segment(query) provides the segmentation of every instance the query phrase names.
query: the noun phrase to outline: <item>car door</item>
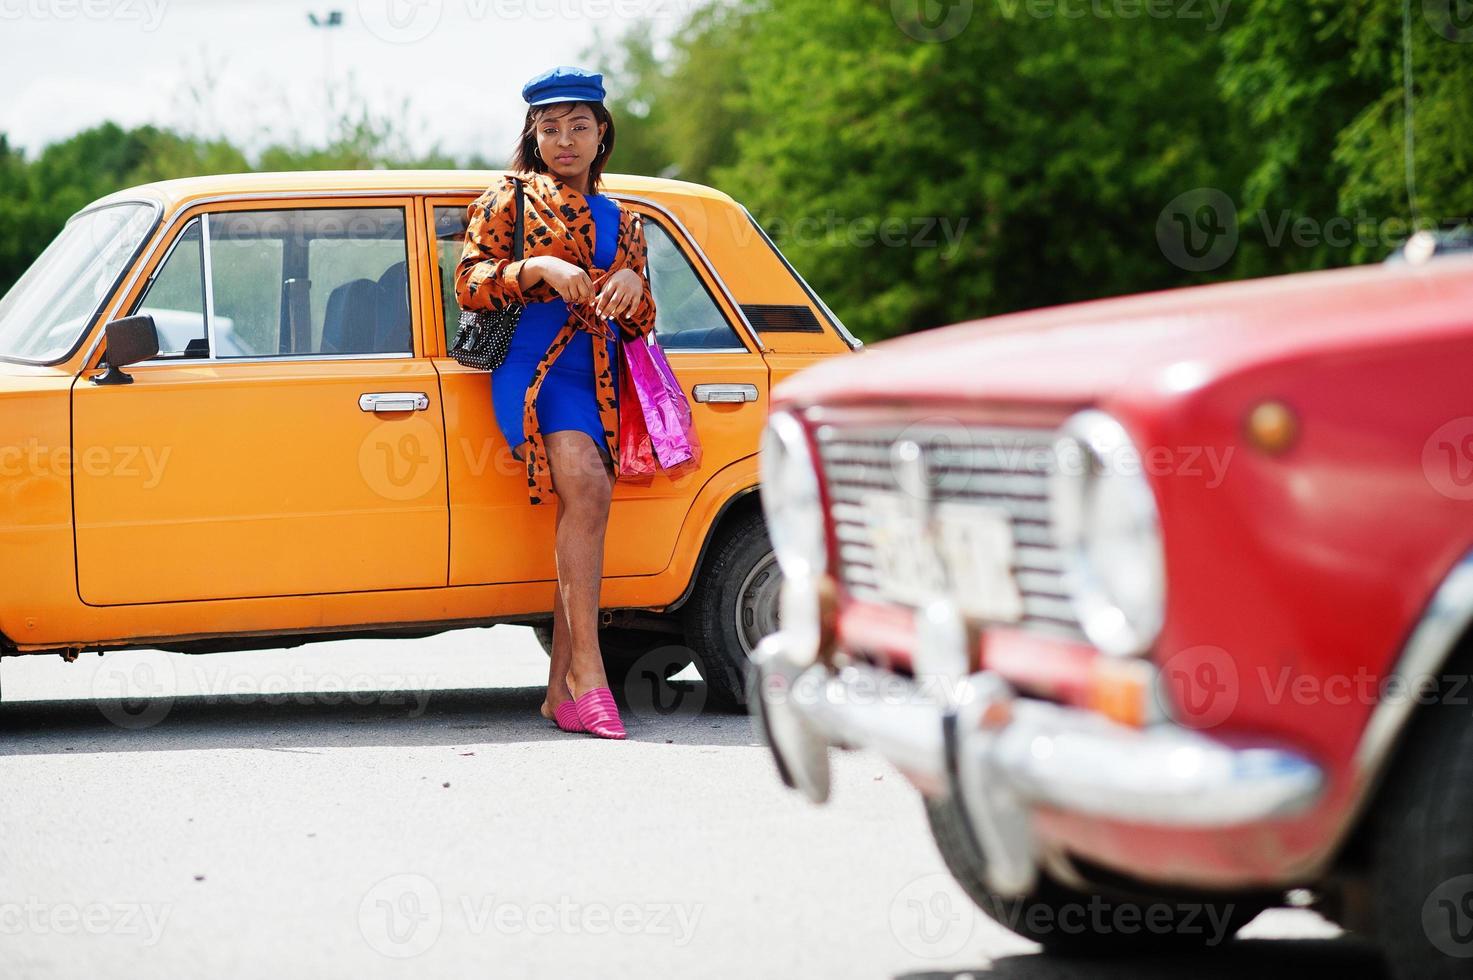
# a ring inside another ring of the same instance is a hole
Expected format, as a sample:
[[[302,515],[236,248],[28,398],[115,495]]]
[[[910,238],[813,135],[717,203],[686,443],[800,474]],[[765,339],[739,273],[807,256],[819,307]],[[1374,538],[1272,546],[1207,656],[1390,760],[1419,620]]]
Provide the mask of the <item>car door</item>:
[[[732,463],[756,453],[766,409],[769,371],[744,321],[700,249],[675,218],[651,202],[622,201],[645,216],[649,273],[657,308],[656,334],[692,404],[694,420],[703,449],[700,468],[673,478],[659,474],[646,487],[621,480],[615,487],[605,557],[605,577],[652,575],[665,569],[673,556],[676,540],[696,494],[711,476]],[[437,357],[445,406],[451,521],[451,585],[548,580],[557,576],[552,551],[554,507],[529,504],[523,467],[515,461],[494,423],[488,374],[461,366],[449,357]],[[464,237],[468,198],[430,200],[428,210],[438,248],[438,272],[444,351],[452,345],[459,322],[452,277]]]
[[[99,371],[85,372],[73,385],[73,478],[78,586],[83,601],[103,605],[443,586],[446,581],[448,534],[443,425],[436,372],[417,351],[420,224],[412,219],[412,199],[322,199],[219,205],[182,216],[165,254],[153,265],[130,312],[152,314],[161,340],[158,357],[127,367],[132,384],[98,384]]]

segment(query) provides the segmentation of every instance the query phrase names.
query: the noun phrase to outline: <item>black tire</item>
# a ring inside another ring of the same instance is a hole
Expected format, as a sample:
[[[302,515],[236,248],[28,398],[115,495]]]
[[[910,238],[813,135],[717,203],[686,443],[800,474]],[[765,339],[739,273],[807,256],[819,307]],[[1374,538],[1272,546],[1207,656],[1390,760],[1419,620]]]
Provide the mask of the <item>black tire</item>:
[[[667,680],[691,664],[692,658],[678,655],[679,635],[664,632],[616,627],[607,627],[599,629],[599,641],[610,686],[615,691],[623,691],[630,672],[640,660],[652,651],[660,648],[664,662],[662,668]],[[545,653],[552,655],[552,628],[551,623],[532,627]]]
[[[925,808],[935,841],[946,866],[968,897],[988,916],[1011,931],[1043,946],[1048,953],[1065,956],[1119,954],[1208,946],[1229,939],[1266,907],[1261,899],[1214,898],[1210,901],[1180,896],[1124,897],[1087,893],[1062,885],[1042,872],[1032,893],[1016,898],[1007,898],[990,891],[983,878],[985,861],[954,799],[925,799]],[[1098,930],[1090,927],[1091,923],[1120,924],[1121,928]],[[1171,910],[1168,918],[1157,915],[1158,906]],[[1146,929],[1140,925],[1148,922],[1159,923]]]
[[[695,589],[683,609],[686,642],[695,655],[695,662],[707,686],[707,703],[724,710],[745,712],[747,708],[751,653],[762,636],[776,627],[777,591],[781,578],[761,511],[751,509],[724,528],[701,567]]]
[[[1406,733],[1386,783],[1371,815],[1371,898],[1379,944],[1396,979],[1438,980],[1473,975],[1473,862],[1473,830],[1468,821],[1473,809],[1473,716],[1464,697],[1449,694],[1463,687],[1443,684],[1439,692],[1449,696],[1422,707]]]

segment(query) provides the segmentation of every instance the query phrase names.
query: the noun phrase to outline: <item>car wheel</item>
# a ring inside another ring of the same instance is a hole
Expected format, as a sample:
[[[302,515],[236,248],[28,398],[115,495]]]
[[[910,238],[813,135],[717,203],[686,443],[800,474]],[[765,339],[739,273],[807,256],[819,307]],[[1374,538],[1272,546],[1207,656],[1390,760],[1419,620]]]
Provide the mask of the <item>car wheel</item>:
[[[1394,977],[1427,980],[1467,976],[1473,951],[1473,838],[1467,819],[1473,808],[1473,719],[1466,705],[1453,704],[1451,698],[1423,706],[1405,736],[1373,815],[1371,893],[1377,938]]]
[[[692,657],[679,653],[678,636],[658,631],[615,627],[607,627],[599,629],[599,643],[611,689],[617,692],[624,690],[630,673],[652,651],[661,650],[660,668],[667,680],[692,663]],[[552,625],[533,626],[536,636],[545,653],[550,656],[552,648]]]
[[[1125,898],[1081,891],[1062,885],[1042,872],[1032,892],[1010,899],[989,890],[984,877],[985,861],[955,799],[925,799],[925,808],[935,841],[946,867],[967,895],[986,915],[1016,934],[1044,946],[1047,952],[1066,956],[1150,951],[1155,949],[1210,946],[1227,941],[1266,907],[1262,899],[1214,898],[1211,902],[1174,896]]]
[[[708,703],[729,710],[745,711],[752,654],[762,639],[778,629],[778,595],[782,579],[761,512],[750,512],[725,529],[700,571],[696,588],[684,608],[685,635],[707,687]]]

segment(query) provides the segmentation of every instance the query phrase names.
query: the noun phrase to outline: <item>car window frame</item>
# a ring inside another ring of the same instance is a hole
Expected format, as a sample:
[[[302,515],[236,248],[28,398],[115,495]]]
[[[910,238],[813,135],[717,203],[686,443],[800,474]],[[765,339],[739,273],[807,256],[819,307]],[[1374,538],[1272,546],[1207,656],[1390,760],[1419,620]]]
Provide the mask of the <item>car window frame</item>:
[[[212,348],[210,357],[158,356],[130,364],[128,369],[183,364],[190,366],[364,360],[414,360],[427,357],[421,330],[415,328],[426,315],[420,292],[421,268],[424,254],[416,193],[397,190],[378,192],[357,191],[336,195],[320,191],[218,196],[192,201],[170,217],[161,234],[154,236],[142,263],[135,259],[130,268],[132,275],[118,310],[135,310],[192,220],[203,215],[247,211],[296,210],[332,210],[352,208],[397,208],[403,211],[411,330],[410,353],[326,353],[280,354],[243,357],[216,357]],[[84,358],[79,374],[98,369],[105,340],[105,330],[97,330]],[[110,319],[128,315],[120,312]]]
[[[664,348],[671,358],[721,353],[761,355],[764,349],[756,331],[699,244],[675,215],[654,200],[636,195],[611,193],[607,196],[659,226],[687,261],[719,314],[723,317],[741,346]],[[434,243],[426,252],[433,278],[428,292],[434,294],[433,311],[434,323],[428,325],[438,339],[442,353],[434,356],[449,357],[444,351],[447,339],[444,307],[440,302],[439,256],[436,232],[435,209],[445,207],[467,208],[476,198],[472,197],[462,201],[452,193],[426,195],[424,199],[424,218],[427,242]]]

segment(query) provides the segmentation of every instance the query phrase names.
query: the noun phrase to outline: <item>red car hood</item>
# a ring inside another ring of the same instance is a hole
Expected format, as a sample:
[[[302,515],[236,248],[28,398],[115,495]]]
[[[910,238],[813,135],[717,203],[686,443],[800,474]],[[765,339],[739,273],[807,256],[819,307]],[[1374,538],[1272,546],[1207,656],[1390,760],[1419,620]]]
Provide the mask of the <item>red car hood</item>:
[[[1223,376],[1249,368],[1340,350],[1415,341],[1466,330],[1473,321],[1473,256],[1439,258],[1423,266],[1379,265],[1190,288],[1051,308],[967,322],[879,343],[858,355],[830,359],[785,381],[775,390],[775,404],[793,406],[883,400],[950,402],[968,398],[1007,403],[1097,403],[1123,392],[1167,395],[1192,390]]]

